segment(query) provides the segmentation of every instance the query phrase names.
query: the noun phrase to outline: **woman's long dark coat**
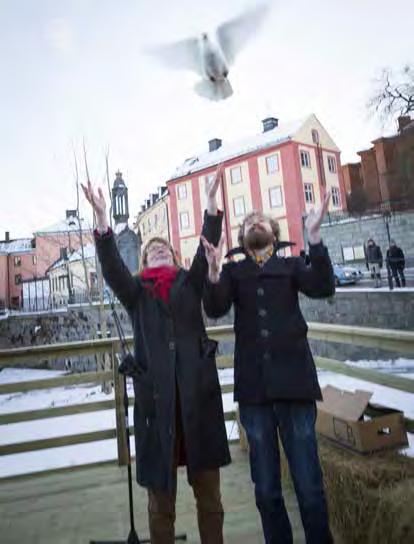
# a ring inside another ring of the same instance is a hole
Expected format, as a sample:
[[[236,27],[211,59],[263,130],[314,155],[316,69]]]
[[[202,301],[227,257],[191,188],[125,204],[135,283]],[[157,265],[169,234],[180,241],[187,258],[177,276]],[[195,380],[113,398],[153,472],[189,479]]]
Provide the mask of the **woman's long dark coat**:
[[[174,458],[176,411],[176,391],[178,387],[188,470],[190,475],[197,471],[216,468],[228,464],[230,459],[224,419],[221,393],[215,361],[216,343],[207,338],[201,311],[201,297],[207,270],[207,264],[201,243],[189,271],[180,269],[171,289],[169,304],[164,303],[144,287],[139,277],[133,277],[124,264],[118,252],[113,235],[109,233],[95,238],[104,278],[128,312],[133,326],[135,360],[141,371],[140,377],[134,380],[135,399],[134,422],[136,449],[137,481],[143,486],[158,489],[171,489]],[[206,214],[203,229],[205,237],[217,245],[221,233],[221,216],[210,216]]]

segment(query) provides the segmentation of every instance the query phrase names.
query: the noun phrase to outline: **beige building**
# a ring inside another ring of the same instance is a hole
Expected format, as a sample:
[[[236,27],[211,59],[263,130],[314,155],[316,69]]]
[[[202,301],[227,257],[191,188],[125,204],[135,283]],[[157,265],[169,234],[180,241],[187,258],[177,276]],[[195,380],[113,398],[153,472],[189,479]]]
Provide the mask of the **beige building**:
[[[87,300],[87,287],[85,277],[85,273],[81,250],[78,250],[69,255],[63,254],[61,258],[57,261],[47,270],[46,275],[49,280],[49,291],[54,306],[66,305],[69,302],[82,302]],[[95,244],[89,244],[84,247],[84,256],[90,291],[91,289],[92,296],[97,289],[97,282],[95,254]]]
[[[154,193],[146,200],[144,205],[141,206],[141,210],[137,216],[134,225],[134,230],[140,234],[143,247],[150,238],[158,236],[170,240],[169,223],[168,192],[166,187],[160,187],[158,193]]]

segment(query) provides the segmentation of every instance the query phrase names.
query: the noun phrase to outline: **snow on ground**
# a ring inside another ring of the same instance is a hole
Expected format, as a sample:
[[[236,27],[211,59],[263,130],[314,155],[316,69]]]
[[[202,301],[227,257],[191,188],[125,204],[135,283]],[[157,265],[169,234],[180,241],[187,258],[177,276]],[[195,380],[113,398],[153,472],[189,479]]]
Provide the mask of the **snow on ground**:
[[[0,477],[41,471],[47,469],[59,468],[116,459],[117,453],[116,439],[5,456],[0,457]],[[107,429],[115,427],[115,417],[114,410],[95,412],[6,425],[1,425],[0,445]],[[5,395],[0,395],[0,413],[10,413],[71,404],[85,403],[114,398],[100,391],[100,387],[92,384],[80,385]],[[373,392],[372,402],[382,404],[404,410],[407,417],[414,418],[414,395],[328,371],[318,372],[321,387],[329,383],[337,387],[350,390],[365,389]],[[352,365],[400,374],[406,377],[414,378],[414,360],[399,359],[394,361],[372,361],[348,362]],[[9,383],[55,377],[65,373],[60,371],[25,369],[4,369],[0,374],[0,383]],[[219,370],[220,384],[233,383],[233,369]],[[223,406],[225,412],[236,409],[232,393],[223,394]],[[236,422],[226,422],[227,434],[229,438],[238,438],[238,430]],[[414,435],[409,435],[410,447],[404,451],[414,457]],[[130,425],[133,420],[132,406],[129,411]],[[128,393],[133,395],[132,384],[128,384]],[[134,455],[134,440],[131,439],[131,448]]]

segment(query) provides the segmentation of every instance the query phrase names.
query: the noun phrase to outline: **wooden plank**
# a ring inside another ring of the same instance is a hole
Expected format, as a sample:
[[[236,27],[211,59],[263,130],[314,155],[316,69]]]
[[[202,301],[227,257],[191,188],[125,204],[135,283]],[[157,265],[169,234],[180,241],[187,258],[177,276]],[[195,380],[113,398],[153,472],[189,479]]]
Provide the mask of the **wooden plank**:
[[[229,393],[234,391],[234,384],[223,384],[225,385],[221,385],[221,390],[222,394]]]
[[[61,406],[29,411],[0,414],[0,425],[16,423],[66,416],[112,409],[115,407],[115,401],[111,399],[89,403],[85,403]]]
[[[106,372],[94,372],[75,374],[64,375],[59,377],[21,382],[1,384],[0,387],[0,394],[6,394],[43,389],[48,389],[56,387],[62,387],[70,385],[90,383],[100,383],[106,380],[112,380],[113,376],[111,371]]]
[[[218,356],[216,359],[216,364],[218,369],[220,369],[233,368],[234,364],[234,359],[233,355],[228,355],[224,356]]]
[[[115,351],[119,351],[119,339],[115,337],[100,339],[92,339],[83,341],[52,344],[37,346],[28,346],[19,348],[5,349],[0,350],[0,368],[16,366],[22,363],[37,361],[52,360],[58,358],[66,358],[71,356],[92,355],[99,353],[106,353],[112,351],[112,346],[114,346]],[[125,339],[129,346],[133,347],[133,340],[131,335]]]
[[[86,443],[108,439],[112,439],[116,438],[116,428],[111,429],[65,436],[42,439],[18,443],[7,444],[0,446],[0,456],[46,449]]]
[[[367,327],[352,326],[310,322],[308,325],[309,329],[308,334],[309,338],[331,342],[345,343],[349,343],[361,346],[372,347],[408,354],[414,354],[414,331],[408,331]]]
[[[411,393],[414,393],[414,380],[409,379],[380,372],[376,370],[355,367],[342,362],[322,357],[315,357],[315,362],[318,368],[361,379],[373,383],[386,386],[403,391]]]
[[[116,430],[115,428],[111,429],[58,437],[42,439],[17,443],[6,444],[0,446],[0,456],[8,455],[45,449],[86,443],[108,439],[112,439],[117,437]],[[226,421],[230,421],[235,420],[236,416],[235,411],[229,411],[224,414]],[[129,428],[130,434],[132,437],[134,434],[134,428],[131,424]]]

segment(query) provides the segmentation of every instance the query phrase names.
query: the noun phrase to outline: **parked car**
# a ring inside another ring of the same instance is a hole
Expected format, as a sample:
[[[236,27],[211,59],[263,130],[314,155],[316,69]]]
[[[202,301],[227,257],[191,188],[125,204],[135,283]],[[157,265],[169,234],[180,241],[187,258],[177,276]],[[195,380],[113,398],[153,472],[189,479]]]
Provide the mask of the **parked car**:
[[[349,266],[338,264],[334,264],[333,267],[335,279],[335,285],[338,286],[353,284],[355,284],[363,278],[362,272],[359,269]]]

